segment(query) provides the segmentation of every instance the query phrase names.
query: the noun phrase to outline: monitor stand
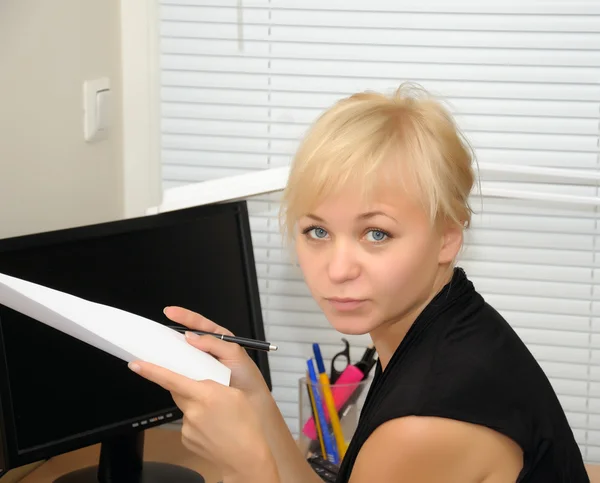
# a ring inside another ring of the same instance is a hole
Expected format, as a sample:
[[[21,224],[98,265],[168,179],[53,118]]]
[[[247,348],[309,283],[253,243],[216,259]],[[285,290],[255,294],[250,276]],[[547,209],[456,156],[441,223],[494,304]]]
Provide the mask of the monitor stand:
[[[85,468],[71,472],[56,479],[53,483],[194,483],[205,483],[204,478],[193,470],[172,464],[156,462],[143,462],[144,436],[144,431],[139,431],[116,436],[102,442],[99,465]]]

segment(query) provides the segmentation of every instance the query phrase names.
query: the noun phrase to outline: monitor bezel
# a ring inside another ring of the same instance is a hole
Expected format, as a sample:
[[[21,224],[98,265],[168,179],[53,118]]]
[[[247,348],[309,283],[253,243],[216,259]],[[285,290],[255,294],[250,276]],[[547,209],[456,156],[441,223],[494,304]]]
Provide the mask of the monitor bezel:
[[[81,240],[98,238],[170,225],[210,216],[229,211],[235,215],[240,235],[239,246],[246,275],[245,280],[251,320],[251,329],[256,339],[265,340],[265,335],[247,203],[244,199],[225,203],[200,206],[139,217],[104,222],[0,239],[0,252],[32,248]],[[120,433],[141,431],[172,422],[182,417],[181,411],[175,406],[163,409],[157,413],[142,415],[134,419],[120,422],[37,447],[22,449],[18,448],[7,362],[3,350],[0,359],[0,453],[4,452],[6,470],[58,455],[97,443]],[[267,353],[257,351],[255,360],[270,390],[272,390],[270,368]],[[133,428],[132,424],[141,419],[149,420],[146,425]],[[2,326],[0,322],[0,348],[4,347]],[[163,415],[163,420],[149,421]],[[170,413],[173,417],[165,418]]]

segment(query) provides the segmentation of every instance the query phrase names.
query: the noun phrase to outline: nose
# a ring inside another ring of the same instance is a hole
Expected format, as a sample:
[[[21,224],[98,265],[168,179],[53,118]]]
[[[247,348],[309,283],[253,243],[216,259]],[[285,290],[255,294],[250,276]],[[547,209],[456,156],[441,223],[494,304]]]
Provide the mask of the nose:
[[[357,278],[360,273],[360,266],[356,251],[350,243],[340,242],[332,244],[332,245],[328,267],[328,274],[331,281],[335,283],[342,283]]]

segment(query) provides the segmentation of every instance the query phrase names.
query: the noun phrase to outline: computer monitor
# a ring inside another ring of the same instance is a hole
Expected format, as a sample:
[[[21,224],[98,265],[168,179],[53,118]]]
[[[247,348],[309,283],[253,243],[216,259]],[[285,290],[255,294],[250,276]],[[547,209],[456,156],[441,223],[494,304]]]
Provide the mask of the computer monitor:
[[[168,325],[174,325],[163,313],[164,306],[177,305],[191,309],[213,320],[239,336],[264,340],[265,335],[246,203],[241,201],[191,208],[149,216],[16,237],[0,240],[0,272],[50,287],[96,302],[116,307]],[[144,464],[144,480],[136,476],[142,466],[143,431],[182,417],[169,392],[131,372],[124,361],[0,304],[0,466],[4,471],[96,443],[103,443],[99,468],[91,468],[56,481],[79,483],[111,481],[195,482],[202,481],[200,476],[182,468]],[[268,359],[265,352],[248,351],[260,369],[271,389]]]

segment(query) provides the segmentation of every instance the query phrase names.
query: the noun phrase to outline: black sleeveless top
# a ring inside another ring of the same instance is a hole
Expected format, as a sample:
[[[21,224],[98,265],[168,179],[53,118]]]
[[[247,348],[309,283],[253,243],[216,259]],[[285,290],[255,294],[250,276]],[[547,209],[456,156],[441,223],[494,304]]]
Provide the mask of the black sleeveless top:
[[[379,363],[361,414],[358,426],[341,465],[337,481],[347,483],[360,448],[377,427],[390,420],[410,415],[442,417],[486,426],[506,435],[520,445],[524,453],[524,465],[517,482],[524,483],[590,482],[580,452],[561,406],[547,378],[532,355],[510,326],[476,291],[461,268],[456,268],[451,281],[441,290],[416,319],[383,372]]]

